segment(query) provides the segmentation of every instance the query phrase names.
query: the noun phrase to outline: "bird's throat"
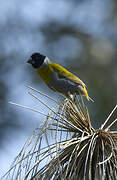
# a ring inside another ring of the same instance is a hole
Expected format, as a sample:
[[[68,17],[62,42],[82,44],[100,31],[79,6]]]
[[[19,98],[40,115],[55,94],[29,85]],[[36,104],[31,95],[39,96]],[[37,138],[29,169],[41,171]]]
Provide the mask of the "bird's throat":
[[[52,78],[52,70],[50,66],[48,65],[46,66],[45,66],[36,70],[37,72],[43,80],[47,85],[49,84]]]

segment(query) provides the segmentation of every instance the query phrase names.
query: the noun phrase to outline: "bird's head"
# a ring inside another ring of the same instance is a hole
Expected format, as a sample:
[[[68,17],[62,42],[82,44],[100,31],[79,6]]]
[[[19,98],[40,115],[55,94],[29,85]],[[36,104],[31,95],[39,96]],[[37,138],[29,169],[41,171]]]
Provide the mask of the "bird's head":
[[[33,53],[30,58],[27,62],[27,63],[31,64],[36,70],[38,68],[43,64],[46,57],[46,56],[43,55],[39,53]]]

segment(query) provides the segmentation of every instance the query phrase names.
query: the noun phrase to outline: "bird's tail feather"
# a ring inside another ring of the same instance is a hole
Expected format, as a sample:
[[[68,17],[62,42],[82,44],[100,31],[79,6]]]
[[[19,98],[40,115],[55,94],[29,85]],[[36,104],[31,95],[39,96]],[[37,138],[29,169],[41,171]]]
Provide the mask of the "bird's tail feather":
[[[87,91],[85,85],[83,88],[83,91],[88,101],[90,101],[90,98]]]

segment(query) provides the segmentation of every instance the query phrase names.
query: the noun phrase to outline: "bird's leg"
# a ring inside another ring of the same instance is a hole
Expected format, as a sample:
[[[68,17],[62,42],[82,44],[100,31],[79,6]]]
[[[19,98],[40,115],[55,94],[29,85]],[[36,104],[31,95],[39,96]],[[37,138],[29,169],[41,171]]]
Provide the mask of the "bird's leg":
[[[71,95],[69,91],[68,91],[66,95],[65,95],[72,103],[73,101],[73,95]]]
[[[74,96],[72,94],[71,95],[69,91],[66,95],[67,99],[69,100],[72,105],[72,109],[73,107],[77,112],[78,109],[76,105],[74,100]]]

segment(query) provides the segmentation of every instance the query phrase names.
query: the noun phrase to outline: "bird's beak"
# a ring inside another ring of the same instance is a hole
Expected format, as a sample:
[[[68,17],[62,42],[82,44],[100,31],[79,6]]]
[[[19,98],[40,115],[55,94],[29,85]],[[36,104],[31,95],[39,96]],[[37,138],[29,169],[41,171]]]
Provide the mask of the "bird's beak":
[[[26,62],[30,64],[32,63],[32,59],[31,58]]]

